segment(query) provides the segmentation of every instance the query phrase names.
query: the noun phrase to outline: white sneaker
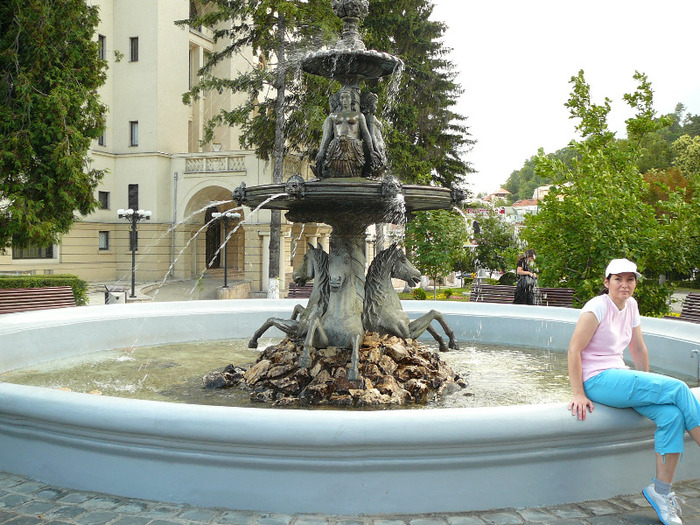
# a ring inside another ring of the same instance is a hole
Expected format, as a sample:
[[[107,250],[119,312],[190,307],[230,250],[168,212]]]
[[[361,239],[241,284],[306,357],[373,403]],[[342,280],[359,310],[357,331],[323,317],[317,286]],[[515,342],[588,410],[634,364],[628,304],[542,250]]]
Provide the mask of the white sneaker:
[[[682,521],[679,516],[682,515],[681,509],[678,502],[683,500],[678,497],[672,492],[665,496],[657,493],[653,483],[643,489],[643,494],[656,512],[661,522],[665,525],[682,525]]]

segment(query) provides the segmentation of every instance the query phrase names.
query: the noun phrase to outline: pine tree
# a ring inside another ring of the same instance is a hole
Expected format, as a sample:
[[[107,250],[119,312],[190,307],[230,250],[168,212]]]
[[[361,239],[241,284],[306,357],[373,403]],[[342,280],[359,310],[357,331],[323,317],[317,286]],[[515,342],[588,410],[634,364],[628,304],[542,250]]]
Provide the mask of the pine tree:
[[[102,175],[102,171],[90,169],[86,156],[92,141],[100,136],[103,130],[106,109],[99,101],[97,90],[105,81],[106,62],[98,57],[98,43],[93,39],[98,21],[98,9],[82,0],[63,0],[59,2],[47,2],[43,0],[5,0],[0,5],[0,249],[10,246],[24,247],[30,244],[44,246],[57,242],[59,236],[69,230],[75,219],[76,210],[85,216],[96,207],[94,191]]]
[[[445,186],[464,180],[465,175],[475,170],[461,157],[475,142],[469,135],[465,117],[454,112],[454,107],[462,90],[455,81],[456,73],[454,64],[447,58],[450,50],[441,43],[445,30],[445,23],[430,20],[433,8],[431,0],[371,0],[369,17],[363,23],[366,47],[395,54],[404,61],[405,67],[396,93],[388,93],[386,84],[373,88],[382,90],[380,98],[386,108],[382,115],[389,121],[386,140],[393,172],[405,183],[435,183]]]

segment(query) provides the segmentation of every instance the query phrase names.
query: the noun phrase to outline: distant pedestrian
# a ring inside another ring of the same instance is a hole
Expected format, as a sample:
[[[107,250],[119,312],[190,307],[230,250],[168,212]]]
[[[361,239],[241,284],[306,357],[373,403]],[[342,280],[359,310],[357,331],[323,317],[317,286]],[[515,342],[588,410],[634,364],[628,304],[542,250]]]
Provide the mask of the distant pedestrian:
[[[593,412],[593,401],[617,408],[631,408],[654,421],[657,427],[655,434],[656,474],[649,486],[643,489],[643,494],[655,510],[661,522],[667,525],[682,525],[678,499],[670,489],[677,464],[684,449],[684,432],[688,431],[691,437],[700,445],[700,403],[684,382],[667,376],[649,373],[648,352],[642,337],[641,320],[636,300],[632,296],[640,276],[634,263],[626,259],[613,259],[606,269],[603,293],[584,304],[571,339],[568,352],[569,374],[573,397],[568,409],[581,420],[585,420],[587,411]],[[623,360],[623,351],[628,346],[636,370],[629,369]]]
[[[535,250],[529,248],[518,260],[516,268],[517,283],[513,302],[516,304],[522,304],[535,305],[535,289],[537,282],[537,275],[534,271],[534,263],[536,256]]]

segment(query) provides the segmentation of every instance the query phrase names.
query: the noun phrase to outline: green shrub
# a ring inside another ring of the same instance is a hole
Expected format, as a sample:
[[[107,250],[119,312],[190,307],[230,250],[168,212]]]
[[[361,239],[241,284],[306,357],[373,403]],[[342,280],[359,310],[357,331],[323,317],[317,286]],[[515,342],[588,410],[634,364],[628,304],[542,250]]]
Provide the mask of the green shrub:
[[[72,289],[77,306],[86,305],[88,301],[87,293],[88,283],[78,278],[77,276],[68,274],[41,275],[18,276],[10,275],[0,276],[0,288],[8,289],[17,288],[34,288],[43,287],[70,286]]]
[[[515,285],[517,280],[517,275],[513,272],[506,272],[498,280],[499,284],[504,285]]]
[[[417,288],[412,291],[412,295],[414,299],[419,300],[426,300],[427,296],[426,291],[421,288]]]
[[[443,294],[446,299],[450,298],[450,296],[454,294],[453,290],[448,288],[448,289],[443,290]]]

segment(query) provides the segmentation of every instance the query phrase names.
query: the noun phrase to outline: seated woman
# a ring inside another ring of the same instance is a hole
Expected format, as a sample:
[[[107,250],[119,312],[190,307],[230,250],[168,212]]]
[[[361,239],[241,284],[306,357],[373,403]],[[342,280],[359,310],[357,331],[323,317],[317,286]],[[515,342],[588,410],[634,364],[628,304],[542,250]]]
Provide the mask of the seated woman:
[[[636,300],[632,296],[640,276],[634,263],[626,259],[613,259],[606,269],[603,292],[584,305],[571,339],[568,353],[570,382],[574,396],[569,408],[578,419],[585,420],[587,411],[593,412],[593,401],[617,408],[631,408],[654,421],[657,427],[654,439],[656,455],[656,474],[650,485],[643,489],[643,493],[664,525],[682,525],[677,498],[670,488],[677,464],[684,449],[684,434],[686,430],[696,443],[700,444],[700,403],[684,382],[662,375],[649,373],[648,352],[642,337],[641,320]],[[629,369],[623,360],[623,351],[628,346],[636,370]]]

